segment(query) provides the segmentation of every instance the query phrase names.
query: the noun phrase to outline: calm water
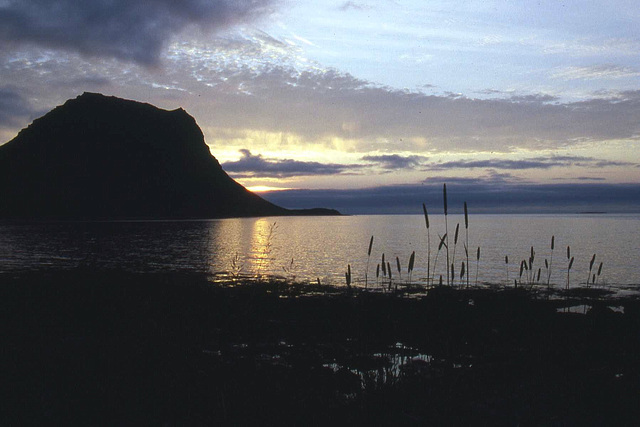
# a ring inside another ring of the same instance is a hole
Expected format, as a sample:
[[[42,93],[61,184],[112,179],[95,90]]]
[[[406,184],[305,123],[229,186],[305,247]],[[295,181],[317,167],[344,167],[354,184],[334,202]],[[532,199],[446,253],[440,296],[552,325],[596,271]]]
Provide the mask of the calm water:
[[[401,261],[403,281],[407,279],[406,269],[411,251],[417,252],[412,281],[425,281],[427,265],[427,234],[423,216],[382,216],[309,217],[233,219],[203,221],[99,222],[0,224],[0,272],[29,270],[72,269],[81,266],[102,270],[119,270],[139,272],[157,271],[190,271],[212,273],[235,270],[243,274],[268,273],[303,280],[342,284],[347,264],[351,264],[354,280],[364,280],[369,239],[373,234],[374,242],[369,271],[369,282],[375,282],[375,271],[383,252],[392,265],[394,278],[398,278],[395,257]],[[594,273],[602,261],[603,268],[599,283],[617,286],[640,285],[640,215],[471,215],[469,229],[471,283],[475,283],[477,266],[478,282],[507,283],[505,255],[509,256],[509,282],[518,277],[520,260],[529,258],[531,245],[535,250],[534,270],[541,266],[545,276],[544,259],[551,259],[550,236],[555,235],[551,283],[565,284],[567,264],[566,251],[568,244],[575,259],[571,274],[572,286],[586,281],[591,257],[595,253]],[[453,240],[456,223],[460,223],[460,235],[456,251],[456,276],[464,259],[464,216],[449,215],[450,257],[453,257]],[[432,268],[438,241],[438,234],[444,234],[444,217],[431,217]],[[438,273],[446,277],[445,254],[441,251],[437,263]],[[476,265],[476,250],[481,246],[480,262]]]

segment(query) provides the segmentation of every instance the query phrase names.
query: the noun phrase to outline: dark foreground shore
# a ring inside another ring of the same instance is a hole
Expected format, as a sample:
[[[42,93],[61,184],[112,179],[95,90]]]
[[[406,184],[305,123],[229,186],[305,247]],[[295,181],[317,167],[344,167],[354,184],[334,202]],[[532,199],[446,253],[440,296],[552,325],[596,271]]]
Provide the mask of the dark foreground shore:
[[[454,290],[439,287],[421,298],[314,286],[294,286],[280,282],[215,285],[202,275],[139,275],[115,273],[68,272],[13,275],[0,275],[0,378],[0,425],[552,425],[635,425],[640,416],[640,303],[634,298],[615,300],[597,293],[553,299],[519,290]],[[561,307],[585,304],[569,313]]]

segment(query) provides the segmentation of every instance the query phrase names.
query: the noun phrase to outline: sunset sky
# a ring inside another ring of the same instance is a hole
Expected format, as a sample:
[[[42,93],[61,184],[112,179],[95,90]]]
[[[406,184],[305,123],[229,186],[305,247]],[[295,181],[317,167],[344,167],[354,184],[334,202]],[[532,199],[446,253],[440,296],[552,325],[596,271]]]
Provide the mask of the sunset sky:
[[[34,119],[86,90],[147,102],[169,110],[182,107],[197,120],[213,153],[228,173],[249,188],[280,188],[293,190],[263,194],[269,199],[295,208],[327,203],[350,212],[368,212],[385,197],[407,195],[395,211],[402,212],[445,182],[485,195],[496,204],[510,205],[498,195],[530,193],[513,210],[530,203],[561,205],[570,196],[583,197],[574,205],[589,210],[606,206],[622,211],[640,211],[640,9],[636,1],[411,1],[143,0],[79,1],[69,0],[0,0],[0,144],[9,140]],[[363,198],[360,208],[340,200],[352,200]],[[598,205],[609,196],[610,204]]]

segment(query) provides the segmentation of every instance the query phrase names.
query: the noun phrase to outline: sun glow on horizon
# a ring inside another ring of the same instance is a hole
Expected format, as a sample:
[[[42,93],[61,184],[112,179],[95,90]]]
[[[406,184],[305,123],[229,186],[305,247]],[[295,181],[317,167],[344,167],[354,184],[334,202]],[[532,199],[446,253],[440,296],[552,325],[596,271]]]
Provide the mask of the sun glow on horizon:
[[[246,189],[252,192],[257,193],[262,193],[266,192],[279,191],[290,190],[293,188],[279,187],[275,187],[263,185],[259,185],[257,186],[247,186]]]

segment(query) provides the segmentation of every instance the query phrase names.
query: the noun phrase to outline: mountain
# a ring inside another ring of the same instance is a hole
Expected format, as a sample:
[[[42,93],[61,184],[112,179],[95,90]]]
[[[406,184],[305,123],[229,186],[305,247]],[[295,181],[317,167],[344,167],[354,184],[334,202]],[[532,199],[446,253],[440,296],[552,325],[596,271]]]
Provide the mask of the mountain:
[[[0,218],[25,219],[113,219],[136,218],[163,219],[236,217],[282,215],[333,215],[339,212],[325,209],[303,210],[289,210],[275,205],[250,192],[227,175],[210,151],[194,118],[182,109],[167,111],[148,104],[92,93],[85,93],[53,109],[24,129],[13,139],[0,147]]]

